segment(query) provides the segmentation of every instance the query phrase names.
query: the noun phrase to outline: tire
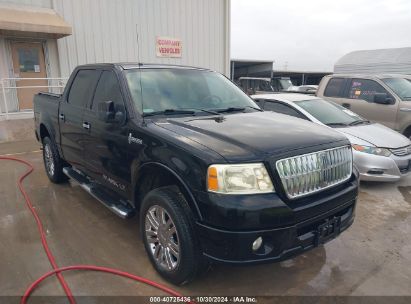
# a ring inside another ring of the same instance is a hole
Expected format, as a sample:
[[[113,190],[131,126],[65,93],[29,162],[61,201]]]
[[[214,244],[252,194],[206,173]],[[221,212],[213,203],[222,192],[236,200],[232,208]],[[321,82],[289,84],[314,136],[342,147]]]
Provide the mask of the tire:
[[[66,176],[63,172],[63,168],[64,160],[60,156],[57,148],[54,142],[48,137],[44,137],[42,143],[43,141],[43,159],[46,173],[51,182],[58,184],[63,182],[67,180]]]
[[[404,131],[403,135],[411,140],[411,128],[409,127]]]
[[[193,217],[185,199],[178,189],[173,187],[166,187],[153,190],[146,195],[141,206],[140,219],[140,229],[145,248],[152,264],[159,274],[171,283],[178,285],[182,285],[191,281],[208,267],[208,263],[202,255],[199,244],[198,239],[195,234]],[[158,228],[156,233],[155,224]],[[159,222],[163,222],[162,224],[158,225]],[[174,254],[178,252],[178,256]]]

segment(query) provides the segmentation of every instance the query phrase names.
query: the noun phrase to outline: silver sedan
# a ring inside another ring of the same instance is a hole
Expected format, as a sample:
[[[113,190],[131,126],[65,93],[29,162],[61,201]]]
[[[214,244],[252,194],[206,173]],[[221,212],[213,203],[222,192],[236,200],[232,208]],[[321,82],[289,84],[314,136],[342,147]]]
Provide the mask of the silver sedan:
[[[407,175],[411,172],[411,143],[409,139],[395,131],[377,123],[373,123],[348,110],[341,106],[331,102],[326,101],[315,96],[311,96],[303,94],[273,94],[253,95],[252,98],[266,111],[272,111],[297,117],[315,122],[333,128],[347,136],[351,143],[353,150],[354,163],[360,173],[361,180],[374,181],[395,181]]]

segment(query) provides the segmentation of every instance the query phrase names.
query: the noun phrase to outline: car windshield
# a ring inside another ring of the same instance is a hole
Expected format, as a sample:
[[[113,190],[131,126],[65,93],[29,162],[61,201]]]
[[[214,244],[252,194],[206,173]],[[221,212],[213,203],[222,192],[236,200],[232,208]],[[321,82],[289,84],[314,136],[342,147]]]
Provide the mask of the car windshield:
[[[280,88],[283,90],[287,90],[289,87],[293,86],[293,85],[290,79],[278,79],[279,85],[280,83]]]
[[[126,71],[126,77],[135,106],[137,111],[145,115],[166,114],[193,114],[193,112],[198,112],[212,114],[217,114],[221,112],[240,112],[254,108],[259,111],[259,107],[240,89],[224,76],[218,73],[209,71],[189,69],[179,69],[135,69]]]
[[[352,125],[370,123],[358,115],[347,109],[341,106],[331,102],[326,101],[322,99],[311,99],[309,100],[304,100],[295,102],[298,106],[302,108],[321,122],[327,125],[335,127],[342,126],[342,127]]]
[[[388,86],[403,100],[411,100],[411,82],[409,79],[401,78],[386,78],[381,80]]]

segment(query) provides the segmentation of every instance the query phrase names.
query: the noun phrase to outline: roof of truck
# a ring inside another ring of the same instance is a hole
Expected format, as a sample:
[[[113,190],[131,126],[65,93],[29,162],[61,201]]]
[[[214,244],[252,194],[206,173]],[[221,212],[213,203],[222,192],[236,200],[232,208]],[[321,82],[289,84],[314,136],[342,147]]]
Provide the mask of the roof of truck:
[[[163,64],[139,63],[135,62],[132,62],[128,63],[101,63],[89,64],[78,66],[82,68],[88,67],[86,68],[94,67],[92,68],[101,67],[119,67],[126,70],[131,69],[142,69],[146,68],[157,69],[155,68],[162,69],[183,69],[200,70],[204,70],[209,71],[209,69],[202,68],[190,66],[177,65]]]
[[[353,74],[347,73],[335,73],[333,74],[324,76],[327,77],[334,77],[353,78],[359,78],[364,77],[377,79],[388,78],[410,78],[411,76],[406,74],[375,74],[369,73],[371,74],[363,73],[351,73]]]

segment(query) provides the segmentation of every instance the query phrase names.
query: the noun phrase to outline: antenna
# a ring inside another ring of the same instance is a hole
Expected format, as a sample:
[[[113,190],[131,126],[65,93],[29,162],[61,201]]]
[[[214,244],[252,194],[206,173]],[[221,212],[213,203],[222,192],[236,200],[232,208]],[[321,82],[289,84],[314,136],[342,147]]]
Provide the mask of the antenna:
[[[136,24],[136,29],[137,47],[137,58],[139,69],[138,73],[139,73],[140,92],[141,96],[141,111],[143,120],[143,124],[145,124],[144,117],[144,104],[143,99],[144,101],[143,94],[143,90],[141,72],[141,65],[142,65],[140,57],[140,48],[139,37],[138,24]]]

